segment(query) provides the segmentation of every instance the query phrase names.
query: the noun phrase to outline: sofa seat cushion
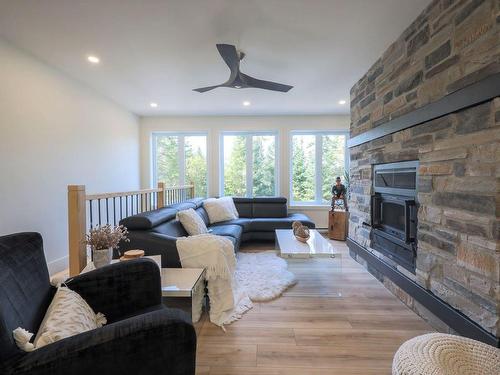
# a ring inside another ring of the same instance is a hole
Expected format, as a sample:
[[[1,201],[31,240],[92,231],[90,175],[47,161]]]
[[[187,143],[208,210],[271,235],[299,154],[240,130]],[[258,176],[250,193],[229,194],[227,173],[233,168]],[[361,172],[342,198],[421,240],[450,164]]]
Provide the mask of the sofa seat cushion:
[[[238,240],[240,239],[243,231],[242,227],[239,225],[219,225],[215,226],[210,226],[209,229],[211,234],[222,236],[229,236],[234,238]]]
[[[292,222],[295,221],[299,221],[304,225],[311,229],[313,229],[315,228],[315,224],[307,215],[299,213],[290,213],[292,214],[288,214],[288,218],[292,220]]]
[[[306,215],[298,213],[293,213],[295,214],[290,214],[286,217],[272,218],[256,218],[252,219],[249,227],[250,231],[255,232],[272,232],[276,229],[291,229],[293,221],[300,221],[304,225],[310,228],[314,228],[316,226],[314,224]]]
[[[245,218],[240,218],[232,220],[231,220],[212,224],[211,228],[216,226],[227,225],[238,225],[242,227],[243,231],[243,233],[248,232],[250,229],[250,223],[251,223],[253,219]]]

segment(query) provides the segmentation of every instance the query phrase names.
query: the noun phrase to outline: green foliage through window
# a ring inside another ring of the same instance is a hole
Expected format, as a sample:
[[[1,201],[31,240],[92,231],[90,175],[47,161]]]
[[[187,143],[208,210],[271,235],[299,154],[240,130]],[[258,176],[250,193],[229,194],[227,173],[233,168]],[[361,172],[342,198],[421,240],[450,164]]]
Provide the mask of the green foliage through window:
[[[224,195],[231,196],[276,196],[276,136],[267,134],[247,134],[235,135],[225,134],[222,138],[224,154],[223,157],[223,177]],[[246,170],[248,166],[251,170]]]
[[[156,158],[156,180],[163,182],[168,186],[174,186],[195,184],[195,196],[202,197],[207,196],[207,137],[204,135],[162,135],[160,134],[155,136],[156,146],[155,152]]]
[[[325,204],[331,202],[331,190],[337,176],[343,177],[346,169],[345,150],[346,135],[338,134],[319,133],[301,134],[292,134],[292,150],[291,193],[293,202],[310,202],[318,204]]]

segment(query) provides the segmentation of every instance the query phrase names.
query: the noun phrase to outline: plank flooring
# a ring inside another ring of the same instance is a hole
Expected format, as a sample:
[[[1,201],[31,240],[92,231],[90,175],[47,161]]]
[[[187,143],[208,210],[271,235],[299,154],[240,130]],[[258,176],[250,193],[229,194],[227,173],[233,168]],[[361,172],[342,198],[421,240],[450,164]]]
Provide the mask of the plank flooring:
[[[282,297],[268,303],[259,303],[240,320],[226,327],[226,333],[205,319],[197,323],[198,340],[197,375],[337,375],[377,375],[390,374],[393,355],[399,346],[408,339],[434,330],[395,297],[377,280],[362,267],[350,258],[343,242],[332,241],[333,246],[342,254],[341,267],[339,260],[325,259],[313,259],[289,260],[289,269],[297,275],[298,283],[284,293]],[[272,244],[248,244],[241,251],[272,250]]]

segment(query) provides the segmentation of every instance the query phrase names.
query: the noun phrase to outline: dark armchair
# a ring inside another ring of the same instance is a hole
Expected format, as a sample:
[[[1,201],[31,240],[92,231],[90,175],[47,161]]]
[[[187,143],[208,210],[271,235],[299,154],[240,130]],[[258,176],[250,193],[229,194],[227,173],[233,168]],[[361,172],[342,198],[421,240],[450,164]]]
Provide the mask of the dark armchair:
[[[106,315],[108,322],[104,327],[67,338],[28,353],[17,348],[11,331],[20,326],[35,334],[56,289],[51,286],[43,251],[42,238],[38,233],[21,233],[0,237],[0,374],[28,374],[32,375],[47,374],[53,375],[64,374],[135,374],[195,374],[196,336],[189,317],[179,310],[167,309],[161,303],[161,288],[160,275],[157,265],[149,259],[134,260],[108,266],[70,279],[66,284],[81,295],[95,311]]]

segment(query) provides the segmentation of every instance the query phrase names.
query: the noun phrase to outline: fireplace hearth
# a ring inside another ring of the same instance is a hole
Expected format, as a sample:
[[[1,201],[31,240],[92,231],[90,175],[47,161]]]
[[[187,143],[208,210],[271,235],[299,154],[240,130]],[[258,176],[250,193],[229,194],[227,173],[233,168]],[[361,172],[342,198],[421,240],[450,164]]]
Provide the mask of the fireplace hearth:
[[[374,165],[373,170],[373,194],[371,204],[372,229],[371,236],[371,246],[409,271],[415,273],[417,242],[417,181],[418,161],[407,161],[393,163]]]

